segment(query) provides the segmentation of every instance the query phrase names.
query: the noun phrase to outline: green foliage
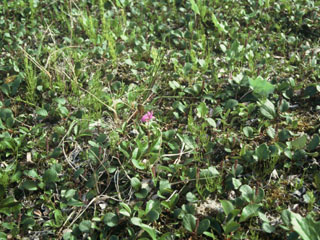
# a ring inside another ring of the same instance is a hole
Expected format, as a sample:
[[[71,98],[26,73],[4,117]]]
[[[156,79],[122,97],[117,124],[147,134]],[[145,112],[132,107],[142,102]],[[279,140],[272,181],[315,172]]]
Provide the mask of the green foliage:
[[[241,1],[175,0],[163,1],[95,0],[78,1],[0,1],[0,211],[1,215],[0,238],[22,239],[26,236],[31,239],[177,239],[202,238],[221,239],[319,239],[319,228],[314,213],[319,207],[320,176],[319,171],[319,112],[320,106],[319,63],[319,1]],[[155,117],[142,121],[142,117],[147,113]],[[285,210],[294,206],[296,214]],[[283,224],[276,221],[282,215]]]
[[[270,83],[266,80],[260,76],[252,80],[250,77],[249,82],[251,89],[252,87],[253,93],[257,95],[257,97],[267,98],[268,96],[274,92],[275,87]]]
[[[320,229],[319,231],[320,222],[315,222],[311,215],[307,215],[306,217],[303,217],[299,214],[294,213],[288,210],[284,210],[281,215],[283,221],[285,225],[284,227],[292,228],[295,232],[296,231],[303,240],[316,240],[320,239]]]

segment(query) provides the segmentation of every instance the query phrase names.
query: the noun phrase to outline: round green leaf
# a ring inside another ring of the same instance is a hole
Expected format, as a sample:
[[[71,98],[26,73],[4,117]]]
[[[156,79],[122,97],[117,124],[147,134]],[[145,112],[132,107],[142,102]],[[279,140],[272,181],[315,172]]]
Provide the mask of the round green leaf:
[[[161,214],[157,211],[153,209],[149,211],[146,216],[148,218],[149,222],[153,222],[157,220],[158,220],[158,219],[160,215]]]
[[[273,92],[275,88],[273,85],[266,80],[260,76],[255,79],[249,79],[249,83],[251,87],[253,90],[254,94],[258,95],[257,96],[265,98],[268,97],[269,94],[273,93]]]
[[[320,142],[320,138],[318,134],[315,134],[312,139],[307,146],[307,150],[310,151],[311,151],[315,150],[318,146]]]
[[[197,197],[191,192],[189,192],[186,194],[186,198],[188,202],[194,203],[198,201]]]
[[[134,190],[138,191],[141,187],[141,183],[139,179],[135,177],[131,178],[131,185],[134,189]]]
[[[249,138],[250,136],[250,139],[253,135],[253,131],[252,127],[246,126],[248,127],[244,127],[243,129],[243,133],[244,131],[245,136]]]
[[[48,114],[47,110],[43,109],[38,109],[36,112],[39,116],[46,117],[48,116]]]
[[[269,158],[270,152],[269,148],[268,148],[267,144],[263,143],[265,144],[261,144],[256,150],[256,155],[257,155],[259,160],[267,160]]]
[[[220,200],[221,204],[225,214],[228,215],[234,210],[234,206],[233,205],[230,201],[226,200]]]
[[[207,230],[210,226],[210,221],[208,219],[204,219],[200,221],[197,231],[198,234],[201,234]]]
[[[117,215],[113,213],[108,213],[105,215],[103,220],[106,225],[110,227],[114,227],[118,225],[119,221],[119,219]]]
[[[250,204],[248,205],[243,209],[241,214],[240,219],[239,221],[242,222],[253,216],[257,214],[257,210],[259,209],[260,205],[258,204]]]
[[[270,233],[274,232],[275,231],[275,227],[270,225],[269,223],[265,222],[262,224],[262,228],[265,232]]]
[[[54,169],[50,168],[51,169],[46,170],[43,177],[43,181],[46,183],[50,183],[55,182],[58,180],[58,176],[56,171]]]
[[[34,181],[28,180],[24,182],[21,184],[21,186],[22,188],[29,191],[36,191],[38,188],[38,186],[36,182]]]
[[[190,232],[194,232],[194,231],[196,227],[196,217],[191,214],[186,214],[183,218],[183,225],[187,231],[188,230]]]
[[[232,109],[238,105],[238,101],[234,99],[229,99],[225,104],[225,108],[228,109]]]
[[[203,102],[202,102],[198,105],[197,110],[197,116],[200,118],[204,118],[208,112],[208,109],[205,103]]]
[[[81,232],[88,233],[90,231],[92,223],[90,223],[92,222],[88,220],[84,220],[79,224],[79,228]]]

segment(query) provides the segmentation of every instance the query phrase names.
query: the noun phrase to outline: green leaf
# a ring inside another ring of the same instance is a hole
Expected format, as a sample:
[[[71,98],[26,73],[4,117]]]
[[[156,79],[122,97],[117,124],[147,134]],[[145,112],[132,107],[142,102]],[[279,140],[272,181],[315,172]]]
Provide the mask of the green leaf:
[[[291,136],[290,131],[286,129],[282,129],[284,130],[281,130],[278,134],[279,141],[284,142],[290,138]]]
[[[174,90],[181,88],[181,85],[176,81],[169,81],[169,86]]]
[[[314,174],[313,179],[313,184],[317,189],[319,192],[320,188],[320,173],[318,172]]]
[[[22,219],[21,226],[22,224],[24,229],[29,229],[27,228],[31,227],[35,225],[35,221],[32,217],[29,217],[25,218],[23,221]]]
[[[212,22],[218,30],[220,34],[221,32],[223,33],[227,33],[227,32],[222,24],[219,22],[214,13],[212,13],[211,18]]]
[[[68,109],[66,107],[62,106],[61,106],[57,108],[59,109],[59,110],[62,115],[67,116],[69,113]]]
[[[56,224],[56,226],[60,227],[60,225],[61,227],[65,219],[64,218],[61,211],[59,209],[55,209],[54,212],[54,216]]]
[[[232,178],[232,184],[233,182],[234,189],[238,189],[241,185],[242,184],[241,181],[235,178]]]
[[[319,240],[320,238],[320,222],[318,221],[319,222],[314,221],[310,215],[306,216],[305,218],[298,214],[291,212],[290,213],[291,223],[293,228],[300,236],[303,240]]]
[[[92,222],[88,220],[83,220],[79,225],[79,227],[80,231],[85,233],[89,233],[89,232],[91,228]]]
[[[133,159],[131,160],[133,165],[134,165],[134,167],[138,168],[136,169],[144,170],[146,167],[142,162],[136,159]]]
[[[194,203],[198,201],[197,197],[191,192],[189,192],[186,194],[186,198],[188,202]]]
[[[197,115],[199,118],[203,118],[207,115],[208,111],[208,109],[205,103],[203,102],[202,102],[198,105],[197,110]]]
[[[106,225],[110,227],[114,227],[118,225],[119,221],[119,217],[116,214],[112,213],[108,213],[104,216],[103,220]]]
[[[160,215],[160,214],[157,210],[153,209],[149,211],[146,215],[147,219],[148,217],[149,222],[153,222],[158,220]]]
[[[28,171],[24,171],[24,174],[29,177],[36,179],[39,179],[40,178],[36,171],[33,169],[32,169]]]
[[[48,116],[48,113],[46,109],[41,109],[43,108],[36,110],[36,112],[39,116],[46,117]]]
[[[243,209],[241,214],[240,219],[239,221],[242,222],[253,216],[257,215],[257,210],[259,209],[260,205],[256,204],[250,204],[248,205]]]
[[[162,141],[162,137],[160,133],[159,136],[154,139],[150,147],[149,146],[150,151],[156,152],[158,153],[161,147]],[[147,148],[146,150],[148,150]]]
[[[203,233],[210,227],[210,223],[209,219],[204,219],[200,221],[197,231],[197,235],[198,233],[199,235]]]
[[[247,126],[243,128],[244,135],[249,138],[253,137],[253,131],[252,127]]]
[[[275,133],[276,135],[275,129],[273,127],[269,126],[267,129],[267,133],[270,138],[274,139],[275,137]]]
[[[7,234],[3,232],[0,232],[0,240],[7,240]]]
[[[6,208],[11,208],[15,207],[20,205],[20,202],[16,202],[14,198],[12,197],[8,197],[0,201],[0,210],[2,210]],[[11,210],[13,209],[9,209]],[[10,212],[11,214],[11,211]]]
[[[231,110],[235,108],[238,104],[238,101],[234,99],[229,99],[225,104],[225,108],[227,109],[231,109]]]
[[[230,201],[226,200],[220,200],[222,207],[227,217],[234,209],[235,209],[233,205]]]
[[[185,110],[188,108],[180,101],[175,101],[172,105],[174,109],[177,109],[183,113],[185,113]]]
[[[318,90],[317,92],[317,87],[314,85],[309,85],[311,86],[307,86],[304,90],[303,93],[303,97],[311,97],[317,94]]]
[[[10,110],[12,109],[6,108],[0,108],[0,119],[6,123],[7,127],[12,127],[14,123],[14,116],[12,111]],[[0,128],[5,128],[1,123],[2,127]]]
[[[197,145],[195,141],[194,137],[186,135],[187,134],[183,134],[182,136],[179,134],[177,134],[177,135],[182,142],[186,145],[186,150],[194,149],[197,148]]]
[[[148,233],[153,240],[156,240],[157,239],[157,235],[156,230],[147,225],[143,223],[141,219],[136,217],[132,217],[134,218],[131,218],[131,223],[134,225],[138,226]]]
[[[249,83],[252,89],[253,89],[253,93],[255,94],[259,97],[266,98],[271,94],[274,92],[275,87],[270,83],[266,80],[260,76],[254,79],[250,78],[249,81]]]
[[[302,166],[303,162],[303,159],[304,161],[307,157],[307,152],[306,154],[305,150],[301,149],[296,149],[298,150],[295,150],[292,158],[295,162],[295,164]]]
[[[73,199],[70,199],[67,203],[67,205],[71,206],[82,207],[84,205],[81,201],[71,198]]]
[[[183,224],[184,228],[190,232],[194,232],[194,231],[196,227],[196,217],[191,214],[186,214],[183,218]]]
[[[266,215],[263,213],[259,211],[258,210],[258,215],[260,219],[264,222],[270,223],[269,222],[269,221]]]
[[[256,156],[257,155],[259,160],[266,160],[268,159],[270,155],[270,151],[266,143],[265,143],[263,144],[262,144],[257,148],[255,152],[256,152]]]
[[[186,63],[185,64],[183,70],[184,71],[184,75],[188,75],[189,74],[191,70],[193,65],[191,65],[193,64],[188,62]]]
[[[211,118],[206,118],[206,120],[209,124],[211,126],[214,128],[216,128],[216,122]]]
[[[276,117],[276,112],[274,104],[269,100],[267,98],[264,102],[264,103],[261,104],[260,109],[261,114],[267,118],[272,120],[273,119]]]
[[[254,201],[255,203],[259,203],[262,202],[265,197],[265,193],[263,189],[261,188],[259,188],[257,193],[254,194]]]
[[[58,176],[56,171],[52,168],[51,168],[47,170],[46,170],[43,176],[43,181],[46,183],[50,183],[58,181]]]
[[[306,146],[307,142],[307,138],[306,134],[305,134],[301,136],[291,142],[291,145],[294,150],[301,149],[302,149]]]
[[[191,9],[197,14],[200,15],[199,7],[198,6],[194,0],[190,0],[191,5]]]
[[[232,221],[229,221],[228,223],[223,226],[224,232],[226,234],[230,234],[232,232],[236,231],[240,226],[240,224],[236,222]]]
[[[161,208],[160,201],[156,200],[149,200],[147,203],[146,207],[145,212],[148,212],[152,210],[153,209],[159,211],[161,211]]]
[[[275,231],[276,227],[275,229],[275,226],[271,226],[268,222],[264,222],[262,225],[263,232],[264,231],[268,233],[271,233]]]
[[[131,178],[131,185],[134,189],[134,190],[138,191],[141,187],[141,183],[139,179],[135,177]]]
[[[307,150],[310,152],[316,149],[318,146],[320,142],[320,138],[318,134],[314,134],[312,139],[307,146]]]
[[[141,189],[140,190],[140,191],[135,193],[135,196],[140,199],[142,199],[146,198],[148,194],[148,190],[144,188],[143,188]]]
[[[280,106],[280,112],[285,112],[289,109],[289,105],[288,101],[287,101],[284,99],[282,99]]]
[[[160,180],[159,186],[159,190],[161,194],[171,193],[172,191],[170,182],[167,180]]]
[[[283,210],[281,214],[281,218],[284,224],[288,226],[288,227],[290,226],[291,218],[291,212],[288,210]]]
[[[243,194],[241,196],[248,202],[253,201],[254,199],[254,194],[255,194],[252,188],[248,185],[242,185],[239,190],[241,190],[239,191]]]
[[[38,185],[35,181],[27,180],[21,184],[21,188],[22,188],[29,191],[36,191],[38,189]]]
[[[68,191],[66,192],[64,197],[69,200],[69,199],[73,198],[76,193],[76,190],[74,189],[68,189],[70,190],[66,190]]]
[[[65,102],[67,102],[65,98],[55,98],[54,100],[59,104],[63,105],[67,103]]]
[[[131,210],[130,206],[128,204],[121,202],[118,204],[123,208],[119,211],[123,210],[126,211],[129,215],[130,216],[132,211]]]
[[[13,112],[12,113],[11,109],[7,108],[0,108],[0,117],[3,121],[7,121],[7,119],[12,118],[14,117]]]

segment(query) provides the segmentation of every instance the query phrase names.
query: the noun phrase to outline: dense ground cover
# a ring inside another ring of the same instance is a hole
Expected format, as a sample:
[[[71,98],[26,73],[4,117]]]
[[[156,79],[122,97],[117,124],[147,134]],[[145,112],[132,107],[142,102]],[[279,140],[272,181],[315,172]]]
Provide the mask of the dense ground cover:
[[[308,0],[211,1],[201,0],[136,0],[80,0],[76,1],[20,0],[13,1],[3,0],[0,6],[0,239],[248,239],[320,239],[319,207],[320,203],[319,141],[320,111],[320,2]]]

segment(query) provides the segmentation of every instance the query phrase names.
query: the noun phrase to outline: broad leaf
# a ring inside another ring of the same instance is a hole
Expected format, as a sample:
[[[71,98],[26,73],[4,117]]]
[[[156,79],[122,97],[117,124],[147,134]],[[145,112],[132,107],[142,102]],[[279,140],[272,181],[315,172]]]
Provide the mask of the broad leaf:
[[[301,136],[291,142],[291,144],[292,148],[296,150],[298,149],[302,149],[306,146],[307,142],[307,137],[305,134]]]
[[[79,225],[79,227],[80,231],[85,233],[89,233],[89,232],[91,228],[92,222],[88,220],[83,220]]]
[[[203,118],[207,115],[208,111],[208,109],[205,103],[203,102],[202,102],[198,105],[197,110],[197,115],[199,118]]]
[[[185,228],[186,229],[191,232],[195,232],[194,231],[196,227],[196,217],[191,214],[186,214],[183,218],[183,225]]]
[[[204,219],[200,221],[197,231],[198,234],[202,234],[204,232],[210,227],[210,223],[209,219]]]
[[[256,155],[257,155],[259,160],[266,160],[268,159],[270,155],[270,151],[266,143],[262,144],[256,149]]]
[[[226,234],[228,234],[237,230],[240,226],[240,224],[236,222],[232,221],[229,222],[223,226],[224,232]]]
[[[234,209],[234,206],[233,205],[230,201],[226,200],[220,200],[222,207],[227,217]]]
[[[190,0],[191,5],[191,9],[197,14],[200,15],[199,7],[198,6],[194,0]]]
[[[241,214],[240,219],[239,221],[242,222],[253,216],[257,215],[257,210],[259,209],[260,205],[256,204],[250,204],[248,205],[243,209]]]
[[[264,102],[264,103],[261,104],[260,109],[261,114],[267,118],[272,120],[273,119],[276,117],[276,112],[274,104],[269,100],[267,98]]]
[[[253,93],[259,97],[266,98],[271,94],[272,94],[275,88],[273,85],[266,80],[260,76],[254,79],[249,78],[249,83],[252,89],[253,89]]]
[[[108,213],[105,215],[103,220],[106,225],[110,227],[114,227],[118,225],[119,219],[119,218],[116,214],[112,213]]]
[[[310,151],[311,151],[315,150],[318,146],[320,142],[320,138],[318,134],[315,134],[312,139],[307,146],[307,150]]]

